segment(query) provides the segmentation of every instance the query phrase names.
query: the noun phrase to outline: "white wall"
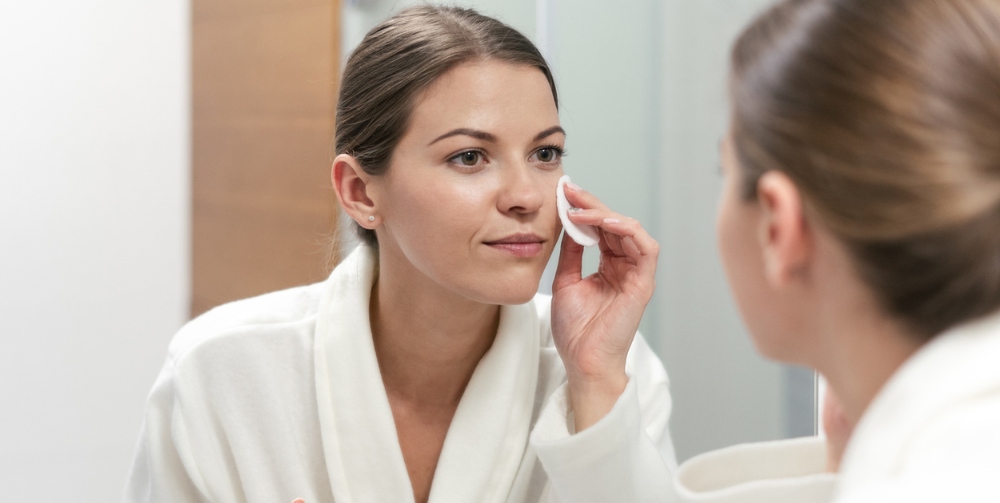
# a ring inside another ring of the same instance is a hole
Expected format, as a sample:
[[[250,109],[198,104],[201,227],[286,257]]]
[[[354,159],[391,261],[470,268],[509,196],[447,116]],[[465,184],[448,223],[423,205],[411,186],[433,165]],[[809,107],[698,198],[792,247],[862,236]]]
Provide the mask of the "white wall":
[[[772,0],[665,0],[659,17],[661,38],[658,67],[660,71],[658,169],[653,184],[657,209],[656,232],[662,249],[654,307],[660,337],[658,348],[674,380],[675,410],[671,425],[681,457],[739,442],[785,437],[789,421],[786,408],[786,371],[780,366],[763,360],[755,353],[730,296],[716,251],[715,214],[722,183],[719,168],[718,144],[725,132],[728,110],[725,85],[728,69],[728,50],[742,27]],[[805,414],[810,415],[811,401],[807,399]]]
[[[0,501],[92,502],[120,500],[141,422],[145,398],[165,355],[166,343],[185,318],[188,299],[189,120],[188,115],[188,2],[138,2],[131,0],[52,0],[43,2],[4,2],[0,9],[0,251],[0,401]]]

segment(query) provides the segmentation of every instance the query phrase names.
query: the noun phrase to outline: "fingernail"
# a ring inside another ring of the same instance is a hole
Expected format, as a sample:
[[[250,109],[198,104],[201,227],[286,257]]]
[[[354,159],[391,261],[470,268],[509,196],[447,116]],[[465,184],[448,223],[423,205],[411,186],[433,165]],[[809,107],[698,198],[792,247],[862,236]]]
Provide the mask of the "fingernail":
[[[567,182],[566,185],[575,191],[582,191],[583,189],[579,186],[576,184],[572,182]]]
[[[583,210],[581,209],[583,208],[576,207],[572,207],[567,210],[570,212],[575,213]]]
[[[606,218],[605,220],[604,218],[604,223],[612,223],[612,224],[616,223],[620,223],[620,220],[616,218]]]

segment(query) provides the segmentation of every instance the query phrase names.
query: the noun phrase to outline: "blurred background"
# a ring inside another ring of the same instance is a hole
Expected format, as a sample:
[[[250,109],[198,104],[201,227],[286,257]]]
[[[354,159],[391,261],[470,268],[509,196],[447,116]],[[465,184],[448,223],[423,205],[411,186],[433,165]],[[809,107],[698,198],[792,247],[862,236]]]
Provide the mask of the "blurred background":
[[[371,27],[398,9],[419,2],[400,0],[197,0],[146,2],[119,0],[53,0],[45,2],[5,2],[0,8],[0,204],[0,400],[0,500],[64,502],[119,500],[142,421],[144,402],[175,331],[191,317],[222,302],[323,279],[337,258],[336,213],[328,178],[338,72],[346,55]],[[562,126],[568,131],[566,172],[618,211],[641,220],[662,246],[657,293],[642,324],[643,333],[668,367],[675,401],[671,427],[680,459],[732,443],[812,434],[814,426],[813,373],[766,362],[755,355],[728,294],[716,253],[713,217],[720,188],[718,145],[726,122],[725,80],[728,48],[740,28],[771,0],[634,0],[618,2],[571,0],[464,0],[456,2],[502,19],[535,40],[552,64],[560,94]]]

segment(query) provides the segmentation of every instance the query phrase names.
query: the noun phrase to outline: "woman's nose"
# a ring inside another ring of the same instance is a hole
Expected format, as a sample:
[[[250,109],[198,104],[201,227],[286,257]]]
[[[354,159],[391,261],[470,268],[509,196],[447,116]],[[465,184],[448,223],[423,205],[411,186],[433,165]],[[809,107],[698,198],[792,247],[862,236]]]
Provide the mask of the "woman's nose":
[[[503,183],[498,200],[498,209],[505,213],[525,214],[537,212],[544,202],[542,180],[533,170],[531,166],[522,163],[505,170]]]

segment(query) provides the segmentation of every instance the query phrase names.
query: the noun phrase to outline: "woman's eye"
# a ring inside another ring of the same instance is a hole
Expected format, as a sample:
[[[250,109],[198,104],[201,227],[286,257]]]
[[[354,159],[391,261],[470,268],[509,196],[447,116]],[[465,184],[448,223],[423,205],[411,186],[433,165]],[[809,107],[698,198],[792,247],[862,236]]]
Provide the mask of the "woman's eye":
[[[539,162],[546,163],[558,162],[564,154],[561,149],[554,147],[544,147],[536,150],[535,157]]]
[[[475,166],[480,162],[482,158],[482,153],[475,151],[467,151],[459,154],[452,158],[451,161],[464,166]]]

